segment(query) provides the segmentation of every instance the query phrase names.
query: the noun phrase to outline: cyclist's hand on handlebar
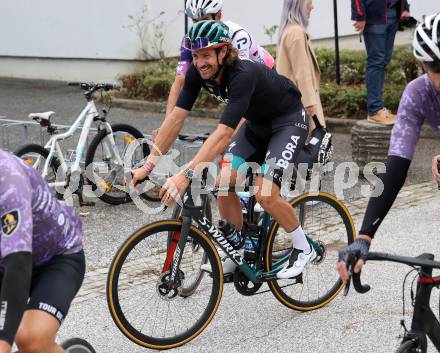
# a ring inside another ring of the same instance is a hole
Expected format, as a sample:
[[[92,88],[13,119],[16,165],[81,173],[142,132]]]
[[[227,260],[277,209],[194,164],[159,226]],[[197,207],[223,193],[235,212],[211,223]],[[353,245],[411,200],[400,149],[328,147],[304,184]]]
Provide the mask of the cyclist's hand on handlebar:
[[[138,183],[143,181],[144,179],[148,177],[149,173],[142,167],[135,169],[132,170],[132,182],[131,180],[132,186],[137,186]]]
[[[180,200],[181,195],[187,188],[189,184],[189,179],[182,173],[173,176],[167,179],[166,183],[163,185],[159,194],[159,197],[161,197],[161,201],[164,205],[169,206],[173,205],[175,202]]]
[[[365,235],[360,238],[356,239],[353,243],[341,250],[339,252],[337,267],[340,276],[345,285],[350,277],[348,270],[348,264],[355,258],[359,259],[356,263],[354,267],[354,272],[359,274],[368,255],[371,239]]]
[[[438,156],[434,156],[432,160],[432,173],[435,181],[436,179],[437,183],[440,183],[440,169],[439,171],[440,163],[440,155],[436,155]]]

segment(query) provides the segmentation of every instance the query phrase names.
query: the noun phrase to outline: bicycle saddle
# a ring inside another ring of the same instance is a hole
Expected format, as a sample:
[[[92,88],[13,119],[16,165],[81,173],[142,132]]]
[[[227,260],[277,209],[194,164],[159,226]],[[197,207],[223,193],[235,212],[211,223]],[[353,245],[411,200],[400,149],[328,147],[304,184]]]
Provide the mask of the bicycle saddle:
[[[36,121],[42,121],[47,120],[45,121],[50,122],[50,120],[55,114],[55,112],[51,111],[47,111],[49,112],[39,113],[33,113],[29,114],[29,118]]]

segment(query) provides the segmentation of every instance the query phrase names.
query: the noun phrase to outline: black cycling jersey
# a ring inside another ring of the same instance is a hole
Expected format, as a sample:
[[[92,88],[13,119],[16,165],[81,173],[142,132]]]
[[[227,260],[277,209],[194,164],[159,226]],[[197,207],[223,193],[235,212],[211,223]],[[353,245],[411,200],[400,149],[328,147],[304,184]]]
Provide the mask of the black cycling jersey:
[[[227,104],[219,122],[232,128],[236,127],[242,117],[254,123],[267,123],[289,112],[297,112],[302,109],[301,94],[294,84],[287,78],[261,64],[246,60],[239,59],[231,66],[225,66],[220,86],[213,80],[203,80],[194,65],[192,64],[185,77],[185,83],[177,102],[177,107],[190,111],[202,87],[217,99]]]

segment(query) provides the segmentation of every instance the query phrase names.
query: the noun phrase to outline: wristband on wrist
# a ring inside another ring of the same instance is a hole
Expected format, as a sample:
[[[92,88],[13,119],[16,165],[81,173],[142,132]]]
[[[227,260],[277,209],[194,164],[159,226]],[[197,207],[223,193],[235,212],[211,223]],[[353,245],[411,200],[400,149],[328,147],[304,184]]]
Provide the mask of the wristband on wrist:
[[[143,166],[142,168],[149,174],[150,173],[151,173],[155,166],[154,164],[150,162],[146,162]]]

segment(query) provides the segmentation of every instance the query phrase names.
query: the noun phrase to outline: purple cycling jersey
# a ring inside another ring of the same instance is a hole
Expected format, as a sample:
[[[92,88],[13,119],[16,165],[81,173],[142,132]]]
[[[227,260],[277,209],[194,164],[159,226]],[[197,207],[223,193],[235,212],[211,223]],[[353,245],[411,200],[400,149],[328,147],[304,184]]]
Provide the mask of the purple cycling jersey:
[[[401,157],[410,160],[412,160],[420,134],[421,128],[425,121],[431,126],[433,130],[440,134],[440,92],[435,88],[427,74],[419,77],[408,84],[402,96],[399,107],[397,117],[397,122],[393,128],[390,142],[389,155]]]
[[[33,267],[47,262],[57,255],[78,253],[82,248],[82,224],[75,210],[64,202],[56,199],[53,191],[37,172],[32,167],[27,165],[20,159],[0,149],[0,272],[3,272],[3,259],[12,253],[21,252],[32,252]]]

